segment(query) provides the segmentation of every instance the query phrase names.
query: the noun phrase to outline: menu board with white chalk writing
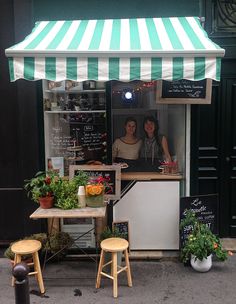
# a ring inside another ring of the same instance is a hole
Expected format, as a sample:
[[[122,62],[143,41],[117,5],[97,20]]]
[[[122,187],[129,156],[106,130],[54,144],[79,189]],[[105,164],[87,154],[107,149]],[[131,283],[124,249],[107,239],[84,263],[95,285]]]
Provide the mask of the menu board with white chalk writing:
[[[186,197],[182,197],[180,200],[180,220],[184,218],[185,218],[186,209],[191,210],[195,213],[197,219],[206,224],[211,230],[214,234],[218,234],[219,232],[218,213],[218,194],[210,194],[208,195],[203,195]],[[191,227],[184,227],[182,234],[180,236],[180,244],[182,245],[191,231]]]

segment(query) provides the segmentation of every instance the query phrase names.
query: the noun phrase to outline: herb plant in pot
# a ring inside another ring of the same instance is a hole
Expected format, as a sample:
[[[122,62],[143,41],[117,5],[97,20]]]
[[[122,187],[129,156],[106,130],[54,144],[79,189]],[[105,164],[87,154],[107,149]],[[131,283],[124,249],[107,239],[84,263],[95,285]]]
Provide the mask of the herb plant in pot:
[[[205,272],[211,269],[212,265],[212,256],[215,256],[219,260],[224,262],[227,258],[228,254],[232,252],[228,252],[222,248],[222,245],[219,238],[214,234],[212,232],[208,226],[197,219],[195,213],[191,210],[186,210],[186,217],[181,221],[180,226],[180,230],[182,230],[186,227],[191,227],[190,232],[185,241],[181,250],[181,260],[186,264],[189,260],[192,267],[196,270],[201,272]]]
[[[27,192],[28,192],[28,196],[34,201],[40,204],[40,207],[45,209],[50,208],[53,206],[54,194],[53,189],[53,185],[58,176],[55,172],[38,172],[32,179],[24,181],[26,182],[24,187]]]
[[[85,172],[81,170],[80,172],[71,179],[70,180],[60,177],[55,180],[52,185],[52,189],[55,197],[55,207],[57,207],[65,210],[69,209],[78,208],[79,206],[78,198],[77,194],[79,186],[84,186],[87,184],[88,178],[88,174]]]

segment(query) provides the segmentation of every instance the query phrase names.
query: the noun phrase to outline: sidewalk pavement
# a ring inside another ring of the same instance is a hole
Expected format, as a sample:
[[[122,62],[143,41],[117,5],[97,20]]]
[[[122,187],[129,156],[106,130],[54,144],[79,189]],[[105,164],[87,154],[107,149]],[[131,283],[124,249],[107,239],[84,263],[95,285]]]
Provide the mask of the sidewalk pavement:
[[[101,289],[95,290],[96,266],[94,262],[89,260],[83,260],[65,261],[47,264],[43,274],[46,292],[43,298],[38,293],[38,287],[34,278],[30,276],[30,304],[96,304],[108,304],[112,303],[127,304],[221,304],[232,304],[236,303],[236,254],[224,262],[213,261],[213,267],[208,273],[200,273],[196,272],[189,266],[186,267],[175,258],[170,259],[140,260],[131,260],[131,267],[133,283],[133,288],[128,287],[125,273],[121,273],[118,278],[118,298],[114,299],[112,295],[112,281],[104,277],[102,279]],[[0,258],[0,304],[15,304],[14,289],[11,285],[11,266],[8,259]]]

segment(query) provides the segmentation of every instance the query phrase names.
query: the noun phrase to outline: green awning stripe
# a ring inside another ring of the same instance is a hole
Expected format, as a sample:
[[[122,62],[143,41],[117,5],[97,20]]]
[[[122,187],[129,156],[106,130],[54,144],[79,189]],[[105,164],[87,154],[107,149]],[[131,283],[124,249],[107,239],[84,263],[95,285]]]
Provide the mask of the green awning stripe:
[[[205,49],[204,45],[201,42],[199,38],[194,31],[186,19],[187,18],[179,18],[179,20],[181,24],[193,45],[195,49]]]
[[[137,21],[136,19],[131,19],[129,20],[130,30],[130,46],[131,50],[139,50],[141,49],[139,33]]]
[[[194,59],[194,80],[200,80],[205,78],[205,58],[203,57],[197,57],[195,58]]]
[[[24,48],[26,49],[35,49],[48,34],[54,26],[55,25],[57,21],[52,21],[48,23],[45,27],[35,39]]]
[[[98,58],[92,57],[90,58],[88,58],[88,79],[93,80],[98,80]]]
[[[177,57],[173,58],[173,80],[183,79],[183,68],[184,70],[183,58],[181,57]]]
[[[120,48],[120,40],[121,24],[121,20],[119,19],[115,19],[114,21],[113,19],[112,31],[110,43],[110,50],[119,50]]]
[[[24,78],[30,80],[34,80],[35,63],[35,61],[34,57],[25,57],[24,60]]]
[[[67,58],[66,59],[66,75],[67,79],[73,80],[77,80],[77,58],[71,57]]]
[[[172,45],[174,49],[183,49],[183,46],[180,41],[178,35],[177,35],[173,26],[170,20],[166,18],[164,19],[163,17],[163,23],[169,38]]]
[[[78,28],[74,36],[74,37],[68,47],[69,50],[77,49],[83,37],[85,31],[88,24],[88,20],[82,20],[80,23]]]
[[[14,81],[15,80],[14,73],[14,66],[13,59],[14,58],[10,57],[8,59],[9,70],[10,76],[10,81]]]
[[[136,80],[141,79],[140,76],[141,60],[140,58],[130,58],[130,80],[133,81],[131,80]]]
[[[55,37],[48,46],[47,49],[56,49],[66,34],[72,23],[72,21],[66,21],[61,28]]]
[[[104,20],[97,20],[95,29],[93,35],[93,36],[88,49],[90,49],[91,51],[91,49],[95,50],[99,49],[100,44],[103,31],[104,25]]]
[[[45,60],[45,78],[51,80],[56,80],[56,58],[54,57],[46,57]]]
[[[151,80],[161,79],[162,77],[162,58],[151,58]]]
[[[120,78],[119,74],[120,70],[120,64],[119,66],[120,59],[118,58],[109,58],[109,79],[112,80],[119,80]]]
[[[221,58],[217,57],[216,60],[216,78],[219,82],[220,79],[221,73]]]
[[[153,19],[149,18],[146,19],[146,24],[149,35],[149,39],[151,44],[151,46],[153,50],[162,49],[162,48],[159,37],[157,33],[155,25]]]

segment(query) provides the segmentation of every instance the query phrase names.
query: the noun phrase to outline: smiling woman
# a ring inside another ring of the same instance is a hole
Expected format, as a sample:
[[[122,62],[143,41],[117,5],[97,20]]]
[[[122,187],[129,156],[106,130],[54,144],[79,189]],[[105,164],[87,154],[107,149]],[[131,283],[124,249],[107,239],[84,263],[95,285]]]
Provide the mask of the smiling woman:
[[[125,162],[129,164],[133,161],[137,160],[139,157],[139,152],[142,144],[142,140],[136,137],[137,122],[136,119],[132,117],[128,117],[125,121],[125,125],[124,127],[125,131],[125,135],[122,137],[116,139],[113,144],[113,157],[114,161],[119,162]]]

